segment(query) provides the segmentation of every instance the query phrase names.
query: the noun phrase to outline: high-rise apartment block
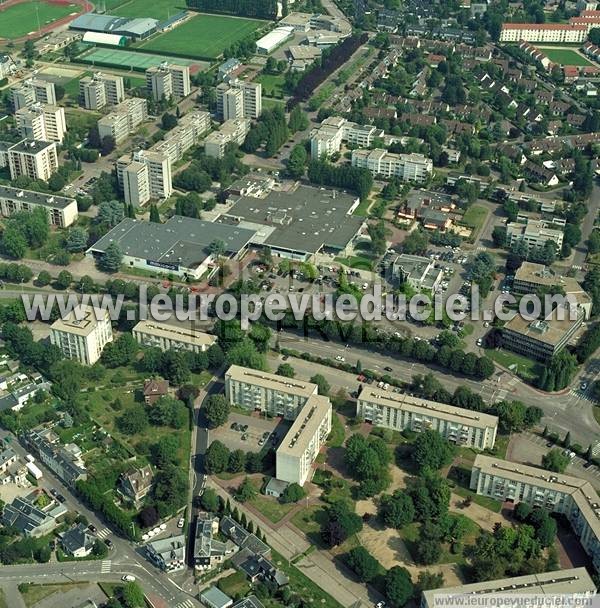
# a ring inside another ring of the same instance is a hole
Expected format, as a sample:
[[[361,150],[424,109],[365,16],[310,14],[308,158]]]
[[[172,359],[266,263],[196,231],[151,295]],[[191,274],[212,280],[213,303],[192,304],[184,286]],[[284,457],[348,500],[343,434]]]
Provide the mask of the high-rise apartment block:
[[[30,106],[19,109],[15,114],[17,126],[22,137],[33,140],[51,141],[62,143],[66,132],[66,124],[64,108],[57,106],[45,104],[44,105],[36,103]]]
[[[204,142],[206,155],[218,158],[223,158],[228,144],[233,143],[240,146],[244,141],[247,134],[250,129],[250,120],[245,118],[229,119],[223,123],[218,131],[213,131],[206,137]]]
[[[131,98],[117,105],[112,112],[98,121],[98,129],[100,138],[107,136],[113,137],[117,145],[124,141],[128,136],[134,132],[141,123],[147,119],[147,100],[139,98]]]
[[[133,153],[132,157],[125,155],[117,160],[117,176],[119,185],[123,190],[126,202],[135,206],[142,206],[152,198],[161,199],[168,198],[172,192],[172,163],[168,156],[164,153],[152,150],[140,150]]]
[[[107,310],[97,311],[102,315],[97,318],[96,311],[93,307],[80,305],[63,319],[58,319],[52,324],[50,337],[51,343],[59,347],[65,357],[77,360],[84,365],[92,365],[99,360],[104,346],[113,339],[110,317]]]
[[[396,177],[403,181],[409,182],[422,183],[428,180],[433,171],[433,163],[431,159],[421,154],[414,153],[410,154],[395,153],[391,153],[384,149],[362,150],[361,149],[352,151],[352,166],[363,168],[367,168],[373,175],[380,176],[385,178]]]
[[[185,66],[167,63],[149,68],[146,72],[146,83],[147,89],[153,100],[158,101],[174,97],[180,99],[187,97],[191,92],[191,86],[189,66]]]
[[[218,85],[216,89],[217,97],[217,114],[225,120],[240,118],[245,118],[256,119],[262,114],[262,85],[259,83],[251,82],[235,79],[228,83],[222,83]]]
[[[98,110],[108,105],[117,105],[121,103],[125,100],[125,94],[123,77],[96,72],[92,77],[85,77],[80,80],[79,87],[80,101],[86,109],[94,110]]]
[[[27,140],[25,139],[15,144],[0,146],[0,167],[9,167],[12,181],[20,176],[24,175],[32,179],[38,180],[47,181],[50,177],[58,168],[58,159],[56,143],[52,142],[36,140]]]
[[[43,104],[56,105],[56,96],[54,83],[36,79],[29,79],[12,89],[12,98],[15,111],[33,104],[37,102]]]

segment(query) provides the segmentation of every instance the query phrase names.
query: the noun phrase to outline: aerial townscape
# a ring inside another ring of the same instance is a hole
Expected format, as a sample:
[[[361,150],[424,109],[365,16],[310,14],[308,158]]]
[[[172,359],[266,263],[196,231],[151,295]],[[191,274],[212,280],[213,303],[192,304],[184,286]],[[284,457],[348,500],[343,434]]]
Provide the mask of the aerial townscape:
[[[424,608],[455,607],[453,597],[493,603],[499,596],[562,598],[591,603],[600,583],[600,3],[579,0],[0,0],[0,608]]]

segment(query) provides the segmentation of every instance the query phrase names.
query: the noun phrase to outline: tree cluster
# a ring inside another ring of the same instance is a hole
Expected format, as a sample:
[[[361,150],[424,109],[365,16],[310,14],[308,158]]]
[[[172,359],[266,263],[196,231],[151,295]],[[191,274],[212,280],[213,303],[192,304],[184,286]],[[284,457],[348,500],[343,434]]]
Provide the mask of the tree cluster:
[[[353,167],[349,165],[336,166],[325,160],[312,160],[308,166],[308,177],[311,182],[322,185],[351,190],[357,193],[361,199],[365,199],[369,194],[373,185],[373,177],[371,173],[368,169],[364,168]]]
[[[365,437],[359,434],[354,434],[347,440],[344,456],[346,465],[351,475],[359,482],[358,493],[361,497],[373,496],[386,488],[390,482],[390,477],[388,469],[391,459],[391,455],[384,441],[377,437]]]
[[[186,0],[187,7],[193,10],[210,13],[221,13],[254,18],[272,20],[277,17],[277,0]]]

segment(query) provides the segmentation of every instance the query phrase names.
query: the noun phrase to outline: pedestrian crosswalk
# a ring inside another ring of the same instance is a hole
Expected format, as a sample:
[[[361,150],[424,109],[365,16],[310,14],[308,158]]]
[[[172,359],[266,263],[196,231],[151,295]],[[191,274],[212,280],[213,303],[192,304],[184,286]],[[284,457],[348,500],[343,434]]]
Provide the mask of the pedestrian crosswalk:
[[[570,390],[569,395],[575,396],[579,399],[595,403],[595,400],[588,394],[579,389],[579,390],[575,389],[571,389],[573,390]]]
[[[98,531],[96,535],[99,539],[103,539],[107,537],[111,534],[111,530],[108,528],[103,528],[102,530]]]
[[[176,604],[175,608],[193,608],[194,606],[194,602],[190,599],[183,601],[177,604]]]
[[[101,566],[101,573],[110,573],[111,571],[111,560],[103,560]]]

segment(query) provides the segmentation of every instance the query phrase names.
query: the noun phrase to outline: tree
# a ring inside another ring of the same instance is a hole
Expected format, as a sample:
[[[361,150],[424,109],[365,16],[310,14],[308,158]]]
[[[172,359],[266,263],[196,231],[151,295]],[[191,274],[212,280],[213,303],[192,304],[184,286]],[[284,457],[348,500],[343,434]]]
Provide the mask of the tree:
[[[65,290],[69,287],[73,281],[73,277],[71,273],[63,269],[58,275],[56,279],[54,284],[57,289]]]
[[[306,496],[306,491],[299,484],[295,483],[290,483],[285,489],[280,498],[280,501],[285,504],[290,503],[295,503],[299,501]]]
[[[208,249],[210,254],[217,258],[218,258],[224,254],[226,250],[226,246],[224,242],[220,239],[216,239],[210,243]]]
[[[361,582],[368,583],[373,580],[378,573],[380,568],[380,564],[369,552],[364,546],[359,546],[352,549],[346,554],[345,559],[347,564],[356,574]]]
[[[522,522],[526,522],[534,509],[528,504],[524,502],[519,502],[516,506],[513,512],[514,517],[518,520]]]
[[[79,252],[85,250],[87,246],[88,239],[88,235],[87,231],[83,228],[79,227],[73,227],[69,232],[67,236],[66,243],[66,247],[69,252]]]
[[[307,151],[303,145],[295,145],[291,152],[287,162],[287,171],[291,178],[295,179],[299,179],[304,175],[308,158]]]
[[[52,280],[52,278],[49,272],[42,270],[44,271],[40,271],[35,281],[36,285],[41,287],[46,286],[50,284]]]
[[[98,264],[101,270],[111,273],[117,272],[121,266],[123,258],[123,254],[121,249],[117,243],[114,242],[109,244],[105,251],[104,255],[100,258]]]
[[[228,472],[233,473],[239,473],[245,470],[246,462],[246,454],[241,449],[237,449],[230,453],[227,468]]]
[[[12,223],[8,223],[2,234],[2,239],[1,243],[3,252],[10,257],[16,259],[21,259],[25,254],[27,247],[27,241],[19,229]]]
[[[235,493],[235,497],[239,502],[243,503],[248,501],[255,497],[257,492],[249,477],[245,477],[241,484],[237,489]]]
[[[399,529],[414,521],[415,513],[413,502],[409,495],[401,491],[396,491],[391,495],[383,495],[380,500],[378,514],[386,526]]]
[[[425,468],[438,470],[447,465],[452,461],[455,451],[452,445],[440,435],[437,431],[428,430],[418,435],[414,445],[413,459],[421,471]]]
[[[177,117],[173,114],[165,112],[161,119],[162,128],[165,130],[170,130],[177,126],[178,122]]]
[[[570,431],[567,431],[567,432],[563,441],[563,446],[568,449],[571,445],[571,438]]]
[[[414,592],[413,586],[410,574],[405,568],[398,566],[393,566],[387,573],[385,577],[385,593],[392,608],[403,608],[411,598]]]
[[[292,133],[297,133],[295,132],[306,130],[309,124],[307,115],[301,108],[300,103],[293,108],[290,114],[288,125],[289,128]]]
[[[207,473],[212,474],[218,474],[224,472],[227,468],[229,461],[229,450],[222,442],[215,440],[210,445],[205,454],[205,458],[204,460]]]
[[[204,413],[207,420],[209,428],[215,428],[224,424],[228,418],[230,410],[230,406],[229,402],[224,395],[211,395],[206,401],[204,408]]]
[[[322,374],[315,374],[310,378],[310,382],[316,384],[318,388],[318,394],[328,396],[331,386]]]
[[[145,596],[143,591],[139,585],[135,582],[129,582],[123,587],[122,594],[122,599],[126,608],[143,608],[145,605]]]
[[[444,577],[442,573],[432,573],[428,571],[423,571],[419,573],[417,582],[415,586],[418,594],[420,594],[426,590],[431,590],[440,588],[444,586]]]
[[[150,209],[150,216],[149,218],[150,222],[156,223],[160,223],[160,215],[157,207],[155,204],[151,204]]]
[[[210,513],[218,513],[220,508],[220,501],[219,497],[216,493],[212,488],[206,488],[202,494],[200,498],[200,504],[204,510]]]
[[[428,520],[421,526],[417,543],[416,552],[416,558],[421,564],[428,565],[436,563],[438,561],[442,551],[441,542],[442,533],[438,525]]]
[[[117,425],[119,429],[122,432],[128,435],[134,435],[143,432],[148,426],[149,422],[146,410],[142,405],[133,405],[126,410],[124,414],[117,418]]]
[[[289,378],[295,378],[295,370],[290,364],[286,363],[281,363],[278,367],[275,374]]]
[[[417,521],[435,520],[439,520],[447,513],[450,499],[450,490],[446,480],[441,477],[435,472],[425,469],[420,476],[411,480],[406,490],[413,502],[415,510],[415,517]]]
[[[542,457],[542,466],[546,469],[554,472],[563,473],[566,469],[570,461],[569,457],[559,449],[553,448]]]
[[[341,544],[351,536],[361,531],[363,526],[362,518],[351,510],[346,502],[342,501],[338,501],[328,507],[325,520],[322,525],[321,531],[321,535],[324,541],[331,547],[333,547]]]

